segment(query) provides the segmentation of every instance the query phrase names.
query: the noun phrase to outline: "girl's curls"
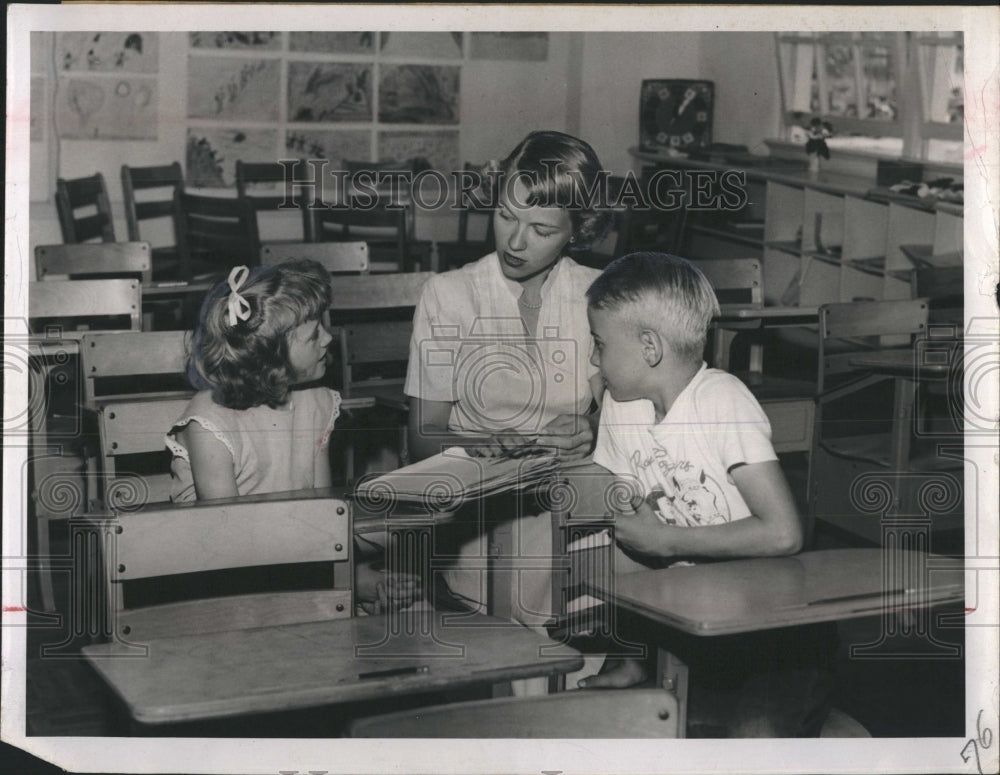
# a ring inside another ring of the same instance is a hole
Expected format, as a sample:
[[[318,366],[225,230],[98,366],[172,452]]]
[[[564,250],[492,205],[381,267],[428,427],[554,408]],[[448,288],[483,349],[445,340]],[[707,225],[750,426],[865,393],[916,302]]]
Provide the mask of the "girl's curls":
[[[188,371],[189,378],[194,388],[211,390],[215,403],[234,409],[244,409],[265,404],[273,409],[286,403],[290,387],[295,381],[295,373],[289,363],[288,334],[301,324],[321,317],[331,303],[330,275],[324,267],[312,260],[288,261],[280,265],[252,268],[238,267],[233,270],[228,281],[217,284],[204,299],[199,316],[199,323],[194,335]]]
[[[522,181],[528,192],[526,206],[559,207],[566,209],[570,215],[573,232],[569,251],[584,251],[603,238],[611,225],[612,215],[607,206],[607,186],[609,173],[603,170],[596,154],[589,144],[571,135],[554,131],[536,131],[527,135],[504,161],[489,164],[486,172],[495,180],[497,186],[511,185],[514,180]]]

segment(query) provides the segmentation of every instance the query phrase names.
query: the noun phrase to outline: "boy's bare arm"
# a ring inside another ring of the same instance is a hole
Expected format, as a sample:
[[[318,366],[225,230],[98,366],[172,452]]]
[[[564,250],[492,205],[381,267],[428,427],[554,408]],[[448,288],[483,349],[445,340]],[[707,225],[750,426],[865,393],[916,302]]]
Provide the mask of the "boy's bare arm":
[[[724,524],[698,527],[678,527],[661,524],[651,507],[643,502],[632,516],[625,514],[616,519],[614,538],[628,548],[642,553],[663,557],[687,556],[720,557],[774,556],[796,553],[802,548],[803,530],[790,490],[777,460],[736,467],[731,473],[736,485],[751,511],[751,517]]]

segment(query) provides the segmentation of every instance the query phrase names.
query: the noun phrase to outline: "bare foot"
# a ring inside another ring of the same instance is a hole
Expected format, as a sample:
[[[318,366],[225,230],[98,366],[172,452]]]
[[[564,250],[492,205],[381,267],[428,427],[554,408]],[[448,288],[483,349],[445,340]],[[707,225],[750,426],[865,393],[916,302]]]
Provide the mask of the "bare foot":
[[[614,659],[608,658],[599,674],[582,679],[578,683],[578,687],[583,689],[592,688],[627,688],[643,681],[647,678],[645,667],[642,661],[633,659]]]

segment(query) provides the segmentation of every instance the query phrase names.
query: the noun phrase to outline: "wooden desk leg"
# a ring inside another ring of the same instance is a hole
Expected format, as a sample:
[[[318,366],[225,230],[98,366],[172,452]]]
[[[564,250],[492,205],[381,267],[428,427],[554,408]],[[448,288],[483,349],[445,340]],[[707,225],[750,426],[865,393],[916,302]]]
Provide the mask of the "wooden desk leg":
[[[673,654],[662,647],[658,647],[657,656],[657,679],[658,685],[674,694],[678,701],[678,738],[686,738],[687,718],[687,710],[689,686],[689,675],[688,666]]]
[[[496,567],[497,558],[509,558],[514,556],[513,535],[513,524],[508,520],[492,525],[488,532],[488,540],[487,613],[491,616],[507,621],[513,619],[513,582],[515,570],[501,570]]]

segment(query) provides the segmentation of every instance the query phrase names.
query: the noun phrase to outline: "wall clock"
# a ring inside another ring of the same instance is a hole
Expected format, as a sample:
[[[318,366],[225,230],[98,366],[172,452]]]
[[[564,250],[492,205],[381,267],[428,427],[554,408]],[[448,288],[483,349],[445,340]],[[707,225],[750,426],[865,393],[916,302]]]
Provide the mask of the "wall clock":
[[[642,82],[640,105],[640,145],[643,150],[656,151],[660,150],[687,151],[711,145],[712,116],[714,97],[714,85],[712,81],[669,79],[649,79]]]

